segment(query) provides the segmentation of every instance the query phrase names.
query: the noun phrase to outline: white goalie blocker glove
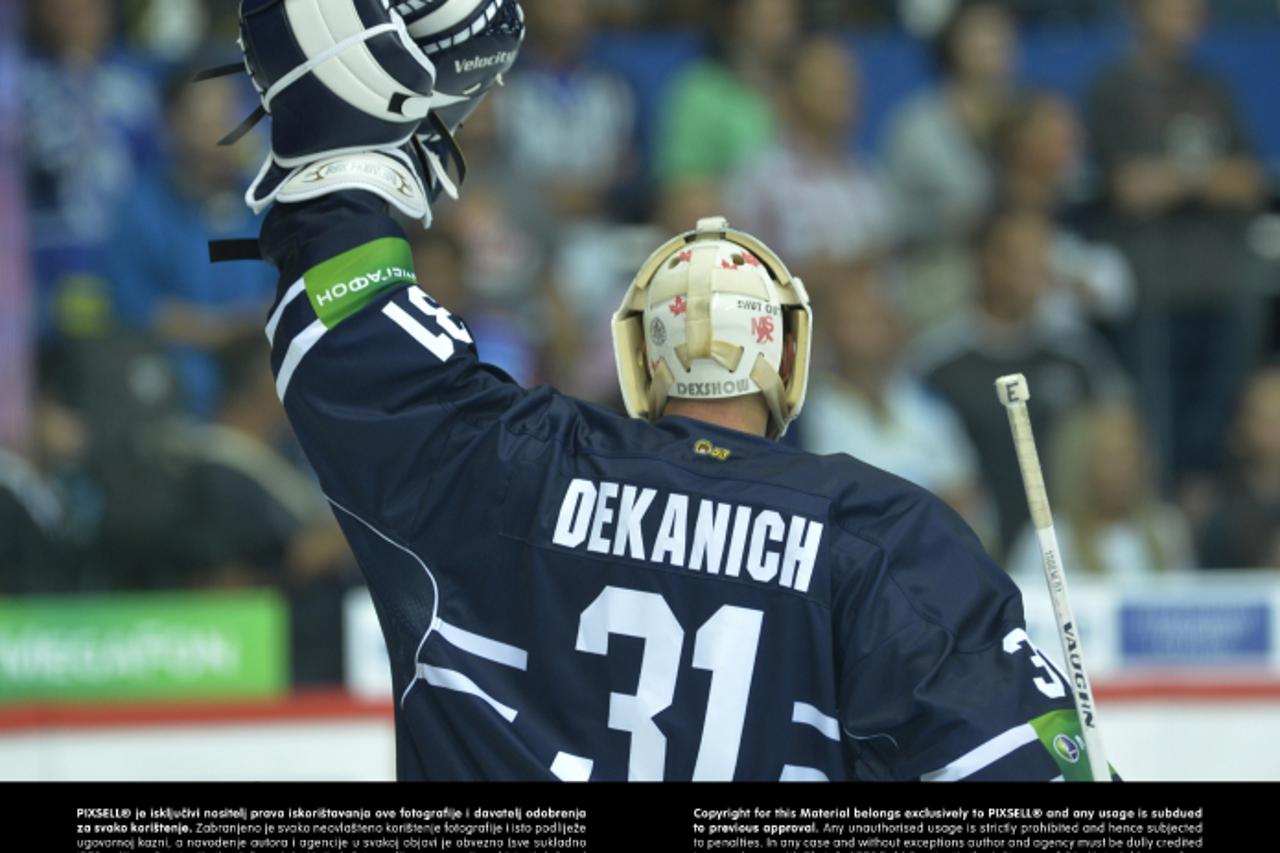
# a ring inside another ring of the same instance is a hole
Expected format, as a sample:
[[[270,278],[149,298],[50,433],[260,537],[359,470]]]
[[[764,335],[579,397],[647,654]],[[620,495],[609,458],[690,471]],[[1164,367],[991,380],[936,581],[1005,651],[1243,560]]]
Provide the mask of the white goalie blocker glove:
[[[261,99],[261,106],[247,121],[221,141],[223,145],[235,142],[265,115],[271,115],[271,151],[246,195],[246,202],[256,214],[275,202],[297,202],[348,189],[372,191],[415,220],[429,221],[430,211],[424,178],[411,143],[415,131],[429,113],[435,82],[435,67],[413,41],[402,18],[391,9],[389,0],[242,0],[239,17],[244,64]]]
[[[523,16],[515,0],[410,0],[393,7],[391,0],[243,0],[240,10],[240,43],[246,68],[262,100],[259,109],[221,142],[231,145],[266,115],[271,115],[271,152],[246,194],[246,203],[257,213],[274,203],[301,202],[344,190],[364,190],[382,197],[407,217],[431,224],[430,202],[442,192],[456,198],[458,189],[447,173],[446,161],[452,161],[460,175],[464,165],[451,133],[514,60],[523,36]],[[206,77],[240,70],[238,65],[207,72]],[[470,52],[499,51],[498,56],[470,56]],[[462,91],[440,90],[441,81],[451,89],[465,81]],[[437,63],[449,70],[438,76]]]
[[[769,410],[768,437],[780,438],[801,410],[807,389],[810,359],[812,312],[804,286],[771,250],[753,236],[731,228],[723,217],[699,219],[695,229],[674,238],[656,250],[640,268],[612,321],[613,340],[622,394],[629,416],[653,421],[660,417],[669,398],[714,400],[761,393]],[[783,377],[782,368],[788,337],[795,342],[795,356],[790,375]]]
[[[452,135],[479,105],[492,88],[502,83],[504,75],[516,61],[525,33],[523,11],[518,0],[400,0],[395,7],[402,15],[415,42],[435,64],[436,78],[429,120],[423,122],[415,138],[435,174],[445,175],[445,166],[451,166],[460,185],[465,178],[466,164]],[[445,182],[441,187],[449,194],[451,187]]]

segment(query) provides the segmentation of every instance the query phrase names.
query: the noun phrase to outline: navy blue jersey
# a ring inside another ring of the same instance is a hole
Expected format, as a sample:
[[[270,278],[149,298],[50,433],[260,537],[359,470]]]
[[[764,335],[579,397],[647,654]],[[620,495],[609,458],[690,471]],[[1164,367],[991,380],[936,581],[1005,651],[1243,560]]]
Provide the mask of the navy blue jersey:
[[[263,248],[281,270],[280,294],[267,327],[277,385],[287,413],[367,577],[390,655],[395,697],[398,774],[402,779],[733,780],[1088,778],[1088,766],[1064,679],[1027,640],[1018,591],[953,512],[921,489],[843,455],[817,457],[765,439],[675,416],[651,425],[543,388],[527,390],[479,360],[464,323],[430,298],[430,270],[413,271],[404,237],[371,196],[350,195],[275,209],[264,227]]]

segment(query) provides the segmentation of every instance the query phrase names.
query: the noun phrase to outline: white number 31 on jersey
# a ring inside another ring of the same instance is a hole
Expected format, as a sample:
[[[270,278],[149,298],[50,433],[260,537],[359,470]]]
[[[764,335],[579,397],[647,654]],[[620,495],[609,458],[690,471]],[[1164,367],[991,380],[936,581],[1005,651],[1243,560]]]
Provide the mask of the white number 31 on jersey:
[[[454,354],[454,341],[466,344],[472,343],[472,338],[465,328],[443,307],[435,303],[418,287],[408,287],[406,291],[410,302],[421,313],[434,321],[443,333],[433,332],[417,318],[394,301],[390,301],[383,307],[382,312],[440,360],[445,362]]]

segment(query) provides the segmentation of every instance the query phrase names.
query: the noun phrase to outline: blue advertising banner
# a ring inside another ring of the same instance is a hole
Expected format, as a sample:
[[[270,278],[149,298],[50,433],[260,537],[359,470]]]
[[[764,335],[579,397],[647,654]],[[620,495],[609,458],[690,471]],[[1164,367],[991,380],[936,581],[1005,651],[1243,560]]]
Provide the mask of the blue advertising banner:
[[[1200,663],[1256,665],[1269,662],[1271,643],[1271,610],[1268,604],[1225,603],[1221,604],[1201,604],[1129,603],[1121,606],[1119,613],[1120,649],[1125,664],[1132,665],[1163,663],[1190,664]]]

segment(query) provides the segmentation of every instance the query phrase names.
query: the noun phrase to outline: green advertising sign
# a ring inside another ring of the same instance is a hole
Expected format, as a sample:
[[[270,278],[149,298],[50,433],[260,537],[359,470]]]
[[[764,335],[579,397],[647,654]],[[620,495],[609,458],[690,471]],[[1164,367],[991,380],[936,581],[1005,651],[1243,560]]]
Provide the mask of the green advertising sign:
[[[232,593],[189,593],[17,599],[0,600],[0,703],[41,700],[261,697],[281,694],[288,686],[287,612],[279,596],[269,590]]]

